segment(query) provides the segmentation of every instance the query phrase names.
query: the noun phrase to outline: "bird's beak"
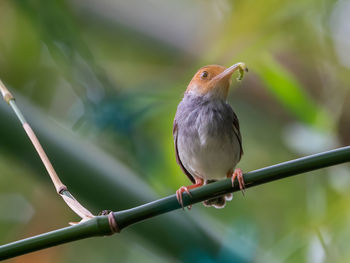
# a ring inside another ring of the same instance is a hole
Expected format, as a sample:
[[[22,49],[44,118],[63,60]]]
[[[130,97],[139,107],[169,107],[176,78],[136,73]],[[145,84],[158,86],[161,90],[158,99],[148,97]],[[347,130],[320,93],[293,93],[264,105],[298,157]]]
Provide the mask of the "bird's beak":
[[[248,72],[248,69],[244,63],[237,63],[226,69],[221,73],[213,78],[211,81],[212,82],[211,84],[216,86],[222,84],[226,84],[230,82],[230,79],[233,73],[237,70],[239,70],[240,74],[241,75],[237,78],[240,79],[241,79],[242,76],[244,71]]]

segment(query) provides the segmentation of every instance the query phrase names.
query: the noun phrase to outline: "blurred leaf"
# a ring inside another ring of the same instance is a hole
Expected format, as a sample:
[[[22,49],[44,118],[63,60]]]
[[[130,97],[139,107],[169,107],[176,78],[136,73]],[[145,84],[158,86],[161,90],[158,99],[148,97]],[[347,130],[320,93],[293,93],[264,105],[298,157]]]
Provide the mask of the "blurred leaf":
[[[261,79],[267,88],[279,101],[282,104],[298,119],[310,125],[320,128],[329,128],[334,127],[330,117],[323,108],[316,104],[315,102],[303,88],[294,76],[290,73],[270,55],[264,55],[262,60],[259,65],[257,65],[256,69]]]

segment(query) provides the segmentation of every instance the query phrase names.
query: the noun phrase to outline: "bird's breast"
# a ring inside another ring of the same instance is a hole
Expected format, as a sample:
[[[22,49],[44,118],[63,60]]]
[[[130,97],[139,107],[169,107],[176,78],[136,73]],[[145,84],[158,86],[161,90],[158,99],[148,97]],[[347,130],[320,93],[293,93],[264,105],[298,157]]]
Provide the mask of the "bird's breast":
[[[233,112],[231,107],[225,102],[220,100],[214,101],[198,100],[198,98],[190,98],[191,100],[185,99],[180,103],[176,117],[178,125],[178,147],[179,157],[184,166],[192,175],[206,179],[220,179],[225,178],[228,171],[234,168],[239,159],[240,153],[240,148],[238,140],[232,127],[233,123]]]

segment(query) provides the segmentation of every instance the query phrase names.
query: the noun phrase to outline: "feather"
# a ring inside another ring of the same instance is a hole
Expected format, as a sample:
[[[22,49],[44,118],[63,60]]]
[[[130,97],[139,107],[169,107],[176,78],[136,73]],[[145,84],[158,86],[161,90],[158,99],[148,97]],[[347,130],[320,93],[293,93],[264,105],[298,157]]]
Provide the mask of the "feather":
[[[234,111],[232,109],[233,117],[233,129],[236,136],[238,140],[240,147],[240,153],[238,162],[239,161],[240,161],[243,154],[244,154],[243,149],[242,143],[242,139],[240,131],[240,127],[238,118]]]
[[[195,179],[193,177],[186,169],[182,163],[179,156],[177,144],[178,136],[178,126],[176,120],[174,120],[173,129],[173,133],[175,149],[176,161],[179,165],[184,173],[185,173],[192,183],[195,183]]]

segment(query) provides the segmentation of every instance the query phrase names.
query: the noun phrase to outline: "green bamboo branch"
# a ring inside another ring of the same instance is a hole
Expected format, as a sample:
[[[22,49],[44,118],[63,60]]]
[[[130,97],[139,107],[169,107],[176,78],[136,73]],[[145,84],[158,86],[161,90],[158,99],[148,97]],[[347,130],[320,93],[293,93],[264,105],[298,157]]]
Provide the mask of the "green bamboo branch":
[[[108,208],[114,211],[118,211],[158,199],[159,197],[154,191],[141,177],[124,165],[116,158],[107,154],[89,141],[75,135],[58,125],[44,113],[34,107],[18,94],[18,99],[25,111],[26,116],[43,144],[47,150],[48,155],[53,157],[52,161],[64,182],[77,193],[77,197],[87,203],[94,213],[102,208]],[[205,251],[209,255],[213,256],[217,254],[221,247],[220,239],[216,233],[205,228],[205,224],[193,224],[198,221],[198,210],[190,213],[168,213],[149,221],[145,224],[136,224],[128,232],[139,237],[152,248],[161,249],[168,257],[180,260],[190,247],[195,250]],[[7,125],[0,129],[0,146],[2,150],[23,162],[36,174],[38,179],[48,182],[46,175],[42,173],[43,166],[33,151],[32,146],[23,134],[13,113],[5,103],[0,103],[0,120]],[[164,240],[162,236],[152,234],[155,226],[159,232],[166,232],[173,238]],[[238,256],[232,249],[229,253],[234,257]],[[49,222],[51,216],[43,214]],[[170,224],[172,228],[168,229]]]
[[[10,258],[57,245],[94,236],[102,236],[109,235],[114,233],[111,228],[110,221],[112,215],[120,231],[128,226],[153,217],[181,208],[177,200],[175,194],[134,208],[112,213],[108,216],[98,216],[80,224],[60,229],[4,245],[0,247],[0,260]],[[247,188],[292,176],[314,170],[343,163],[350,161],[350,146],[333,150],[293,160],[257,170],[244,174],[244,178]],[[228,193],[239,191],[238,183],[232,188],[231,179],[226,179],[191,190],[192,197],[185,194],[183,199],[185,207],[196,203]]]

